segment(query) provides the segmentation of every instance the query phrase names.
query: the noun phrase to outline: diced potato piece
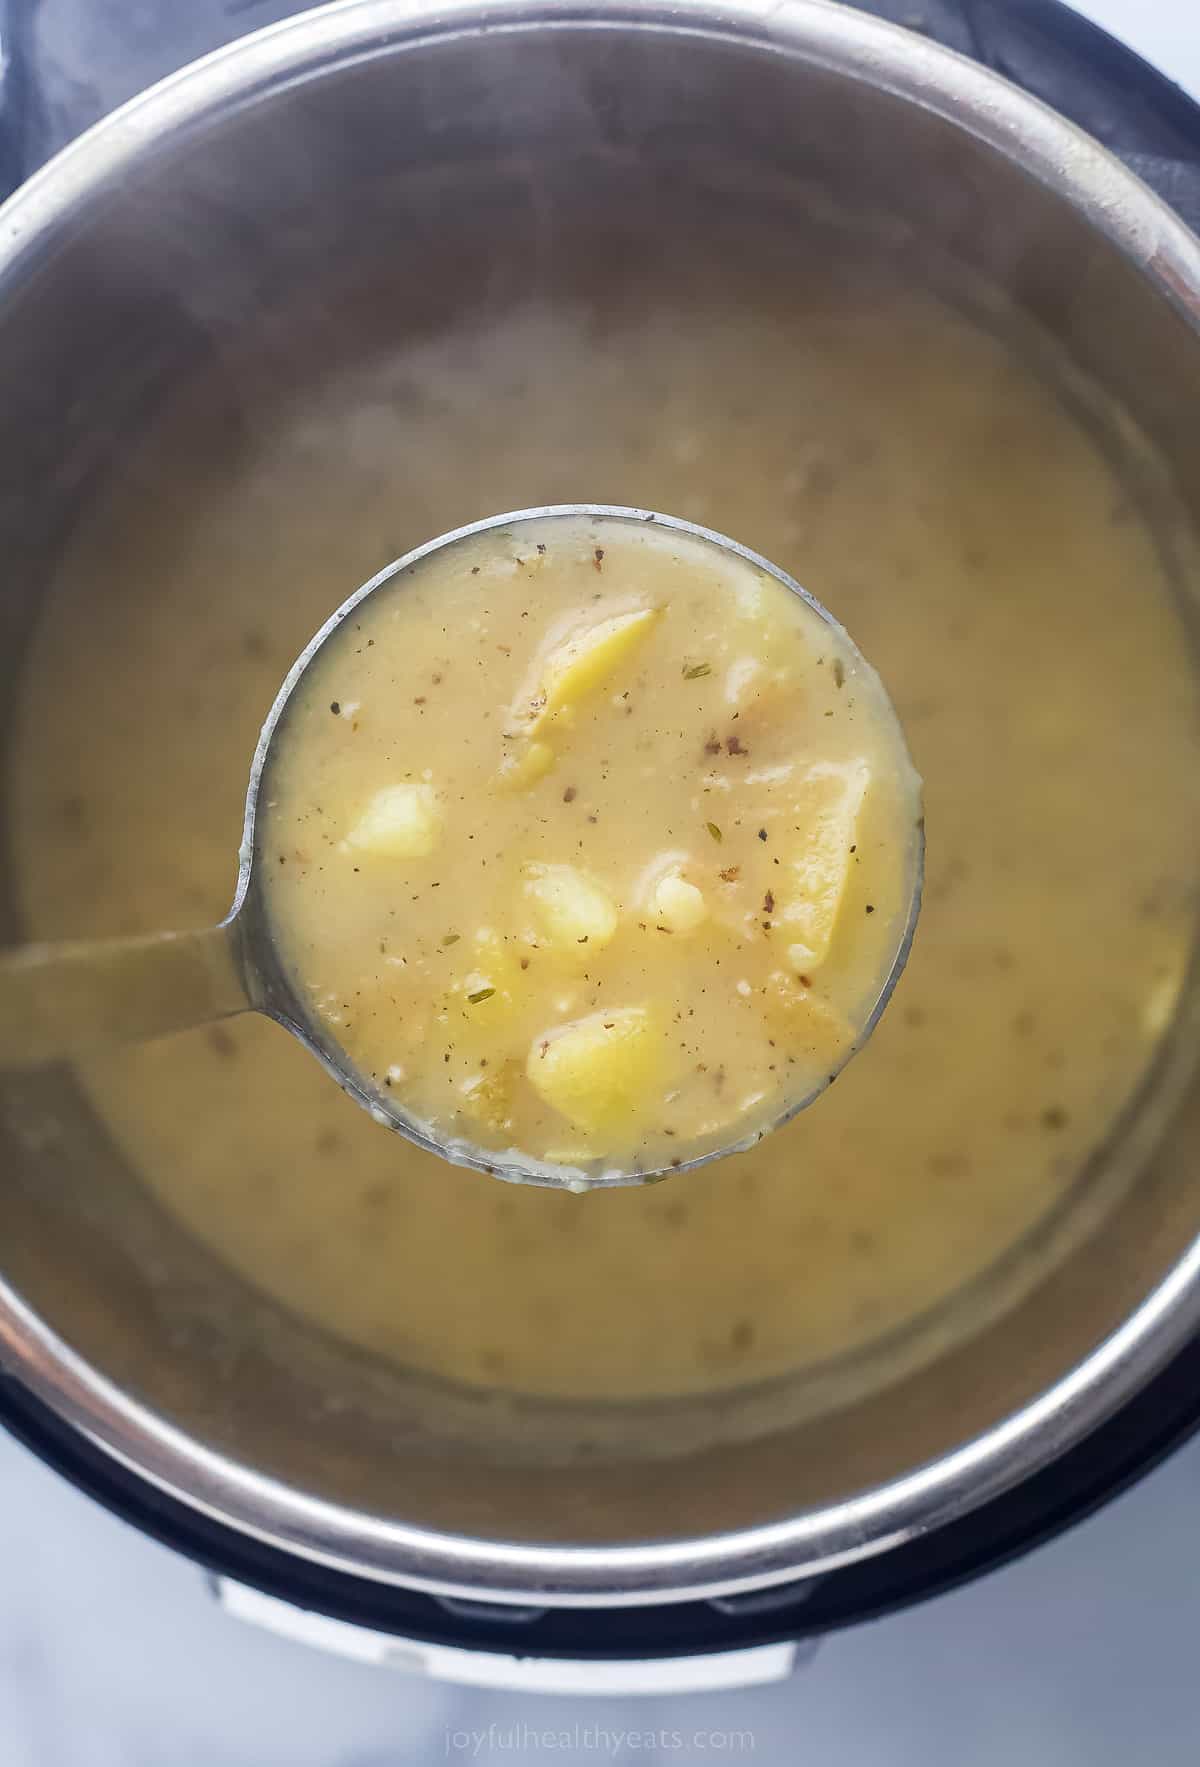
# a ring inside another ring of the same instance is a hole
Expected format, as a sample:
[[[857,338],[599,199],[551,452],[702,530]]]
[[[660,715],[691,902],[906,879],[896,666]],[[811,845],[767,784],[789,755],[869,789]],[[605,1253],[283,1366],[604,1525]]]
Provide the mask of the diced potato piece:
[[[536,740],[513,747],[513,751],[505,757],[500,769],[500,782],[511,789],[522,790],[534,784],[551,770],[555,763],[555,754],[547,742]]]
[[[818,1060],[832,1070],[845,1056],[854,1041],[854,1030],[851,1024],[828,1000],[783,971],[775,971],[768,977],[764,992],[767,1014],[790,1050]]]
[[[678,872],[671,872],[659,880],[654,892],[653,905],[657,923],[666,927],[671,933],[686,934],[698,929],[708,919],[708,908],[702,892],[693,884],[684,879]]]
[[[514,1090],[520,1071],[518,1062],[506,1061],[495,1067],[472,1076],[462,1084],[463,1109],[478,1122],[494,1134],[512,1130],[514,1119]]]
[[[617,667],[647,635],[657,615],[657,609],[645,608],[607,618],[552,650],[542,668],[540,682],[525,711],[530,733],[536,732],[567,707],[572,706],[604,683]]]
[[[594,1013],[534,1042],[526,1066],[527,1077],[540,1096],[576,1128],[594,1136],[616,1136],[628,1131],[662,1095],[662,1053],[648,1010],[636,1007]]]
[[[736,658],[727,671],[725,682],[725,702],[733,709],[740,711],[750,704],[755,692],[765,677],[766,671],[760,660],[752,655]]]
[[[752,721],[740,724],[740,733],[752,748],[756,743],[756,736],[768,719],[786,715],[782,702],[792,699],[802,690],[792,667],[779,661],[769,662],[763,658],[740,658],[730,665],[725,680],[725,703],[741,718]],[[761,647],[766,654],[767,642],[764,638]]]
[[[789,592],[774,579],[758,572],[753,578],[733,584],[739,623],[744,626],[750,654],[756,665],[757,684],[760,689],[768,676],[778,674],[781,679],[791,676],[789,664],[794,655],[799,613],[789,606]]]
[[[549,1147],[545,1150],[544,1158],[549,1164],[567,1166],[579,1166],[586,1165],[597,1158],[597,1150],[581,1141],[574,1144]]]
[[[598,947],[608,944],[617,929],[618,915],[616,905],[604,887],[585,872],[569,865],[532,865],[526,868],[524,888],[535,907],[540,929],[552,943],[567,948],[584,945]]]
[[[870,768],[863,759],[844,764],[821,763],[811,767],[798,785],[793,821],[800,827],[800,849],[791,857],[778,917],[789,941],[789,959],[797,970],[812,971],[828,956],[853,857],[859,815],[870,783]]]
[[[760,569],[750,572],[731,574],[728,583],[739,618],[754,624],[769,622],[769,598],[778,587],[775,579],[768,579]]]
[[[431,785],[406,783],[383,788],[374,795],[346,838],[346,845],[356,850],[383,857],[403,858],[428,856],[436,847],[441,831],[441,811],[436,791]]]

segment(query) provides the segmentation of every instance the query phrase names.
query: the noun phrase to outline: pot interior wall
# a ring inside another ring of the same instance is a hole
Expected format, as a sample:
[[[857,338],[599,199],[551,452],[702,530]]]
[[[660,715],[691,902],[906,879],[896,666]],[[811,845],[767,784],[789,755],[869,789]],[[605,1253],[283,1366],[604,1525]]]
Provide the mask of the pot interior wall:
[[[936,279],[952,260],[998,291],[1127,413],[1124,471],[1186,578],[1186,518],[1200,514],[1200,460],[1188,442],[1200,404],[1200,339],[1063,200],[932,114],[814,67],[727,41],[646,31],[574,29],[447,40],[376,55],[250,102],[165,145],[81,208],[36,257],[16,258],[0,286],[0,384],[2,694],[11,707],[23,646],[66,537],[126,462],[179,384],[204,387],[170,468],[185,482],[322,365],[368,360],[394,336],[439,336],[527,299],[589,303],[601,325],[629,299],[629,264],[674,255],[716,290],[739,254],[787,277],[831,225],[875,232],[901,272]],[[1014,1283],[970,1341],[939,1353],[936,1324],[921,1360],[876,1391],[831,1390],[824,1415],[790,1423],[786,1393],[734,1394],[705,1406],[517,1407],[523,1454],[512,1450],[493,1401],[378,1365],[298,1322],[239,1282],[168,1217],[128,1170],[67,1074],[5,1080],[0,1225],[7,1278],[46,1321],[110,1380],[201,1441],[312,1493],[426,1525],[520,1540],[614,1541],[733,1528],[790,1514],[896,1477],[993,1424],[1076,1364],[1168,1270],[1200,1228],[1199,1099],[1193,1093],[1133,1185],[1111,1172],[1084,1186],[1041,1232],[1044,1278]],[[348,541],[330,603],[384,562]],[[1149,438],[1175,482],[1172,494],[1134,430]],[[2,931],[22,932],[14,898]],[[427,535],[399,534],[397,552]]]

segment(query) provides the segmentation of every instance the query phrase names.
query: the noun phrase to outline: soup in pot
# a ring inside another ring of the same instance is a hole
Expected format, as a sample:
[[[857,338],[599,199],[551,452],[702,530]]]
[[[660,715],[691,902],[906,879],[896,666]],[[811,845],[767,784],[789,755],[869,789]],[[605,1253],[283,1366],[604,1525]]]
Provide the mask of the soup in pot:
[[[226,356],[178,395],[68,544],[25,673],[12,827],[30,932],[42,936],[115,934],[218,919],[229,907],[248,759],[281,677],[309,635],[353,586],[424,538],[501,509],[582,500],[656,507],[734,535],[796,576],[851,630],[888,684],[927,788],[927,887],[920,934],[893,1001],[871,1043],[813,1108],[750,1151],[654,1187],[571,1194],[510,1186],[448,1166],[381,1132],[280,1028],[253,1017],[94,1059],[81,1076],[107,1129],[164,1205],[251,1284],[365,1351],[471,1385],[585,1399],[704,1393],[816,1368],[902,1329],[972,1283],[1046,1216],[1113,1132],[1166,1034],[1194,935],[1198,780],[1196,677],[1158,547],[1108,448],[1017,336],[908,281],[885,255],[832,237],[782,271],[734,251],[707,257],[703,276],[665,249],[624,265],[619,293],[499,295],[484,319],[444,316],[409,335],[387,301],[296,313],[265,353]]]

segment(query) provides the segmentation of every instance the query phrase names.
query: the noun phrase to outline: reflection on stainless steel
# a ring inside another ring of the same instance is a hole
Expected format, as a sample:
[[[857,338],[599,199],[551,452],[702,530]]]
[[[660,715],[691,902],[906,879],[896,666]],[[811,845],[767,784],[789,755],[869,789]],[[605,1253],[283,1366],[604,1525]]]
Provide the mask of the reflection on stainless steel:
[[[0,435],[16,470],[0,504],[9,582],[36,597],[52,566],[58,534],[123,440],[148,418],[183,361],[272,314],[301,279],[361,269],[400,237],[421,261],[415,218],[435,237],[451,189],[458,223],[487,232],[497,181],[525,200],[535,252],[547,194],[577,155],[630,211],[661,196],[664,225],[687,188],[802,226],[804,190],[853,213],[886,216],[897,250],[915,261],[949,253],[1006,294],[1130,420],[1128,473],[1143,473],[1136,425],[1164,460],[1185,513],[1200,515],[1200,463],[1192,442],[1200,392],[1200,246],[1179,222],[1102,149],[1003,83],[911,36],[809,0],[693,6],[446,3],[435,11],[372,0],[309,15],[220,54],[135,103],[46,170],[0,215]],[[971,1508],[1078,1440],[1143,1381],[1200,1322],[1200,1095],[1190,1086],[1198,1025],[1193,988],[1164,1057],[1117,1140],[1043,1228],[1021,1274],[999,1272],[975,1337],[937,1352],[937,1330],[897,1380],[807,1424],[776,1390],[758,1396],[749,1446],[682,1405],[562,1418],[535,1406],[521,1423],[542,1459],[494,1462],[495,1408],[416,1380],[372,1416],[348,1403],[373,1378],[336,1346],[240,1301],[198,1323],[185,1317],[188,1296],[221,1287],[221,1272],[138,1191],[81,1101],[65,1116],[31,1085],[7,1100],[8,1133],[26,1180],[0,1188],[0,1228],[10,1285],[0,1289],[2,1359],[69,1420],[152,1480],[250,1534],[380,1579],[501,1599],[607,1605],[768,1586],[884,1550]],[[562,1443],[608,1430],[626,1447],[594,1466]],[[32,607],[4,600],[2,656],[15,659]],[[1148,456],[1138,491],[1147,509],[1170,507]],[[272,1332],[295,1331],[288,1373],[267,1352]],[[120,1197],[121,1235],[99,1230]],[[1187,547],[1162,513],[1162,545]]]

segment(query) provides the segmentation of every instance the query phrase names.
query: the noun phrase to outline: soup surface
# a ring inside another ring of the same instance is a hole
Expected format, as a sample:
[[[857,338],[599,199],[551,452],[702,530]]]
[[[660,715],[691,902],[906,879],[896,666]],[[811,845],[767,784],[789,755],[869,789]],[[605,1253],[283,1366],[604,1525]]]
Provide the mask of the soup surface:
[[[653,1187],[570,1194],[507,1186],[424,1155],[373,1125],[281,1028],[252,1018],[104,1057],[83,1075],[101,1117],[163,1203],[251,1282],[361,1347],[453,1378],[552,1395],[693,1394],[804,1369],[878,1339],[961,1288],[1039,1221],[1107,1137],[1167,1026],[1193,934],[1197,778],[1195,678],[1156,548],[1125,486],[1079,420],[1004,338],[902,280],[884,256],[849,257],[833,241],[762,269],[753,253],[707,253],[702,270],[652,242],[595,300],[495,296],[485,319],[437,317],[406,331],[403,299],[364,297],[314,311],[257,351],[217,358],[178,399],[71,541],[28,661],[13,802],[27,922],[40,936],[116,933],[219,919],[231,899],[248,759],[284,672],[333,604],[424,538],[499,510],[583,499],[656,507],[734,535],[790,572],[843,620],[888,685],[925,781],[930,838],[922,928],[880,1029],[825,1098],[751,1151]]]
[[[822,1091],[853,1050],[886,988],[908,928],[919,856],[920,791],[886,692],[841,628],[765,569],[695,533],[636,517],[590,515],[517,519],[437,548],[359,601],[327,638],[288,699],[261,788],[255,837],[262,891],[277,950],[321,1042],[346,1058],[377,1111],[400,1107],[440,1143],[595,1177],[670,1167],[762,1132]]]

